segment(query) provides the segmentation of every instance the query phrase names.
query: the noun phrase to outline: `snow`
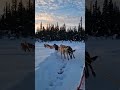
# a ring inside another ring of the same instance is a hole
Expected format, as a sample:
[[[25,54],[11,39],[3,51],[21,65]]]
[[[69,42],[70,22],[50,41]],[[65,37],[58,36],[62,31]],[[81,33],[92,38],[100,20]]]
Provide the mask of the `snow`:
[[[96,73],[96,77],[94,78],[91,74],[87,81],[86,82],[86,90],[119,90],[120,84],[120,71],[118,70],[120,67],[120,41],[119,39],[115,39],[107,38],[108,39],[103,38],[89,37],[89,40],[85,43],[86,45],[86,49],[90,54],[92,56],[98,55],[100,57],[92,64],[94,69]]]
[[[29,42],[35,41],[28,38],[23,38],[12,40],[11,40],[6,37],[5,37],[1,39],[0,40],[0,62],[1,60],[0,67],[0,90],[7,90],[17,85],[18,84],[29,75],[29,73],[33,71],[32,67],[34,63],[34,52],[31,52],[27,53],[22,50],[21,51],[21,47],[20,44],[22,40],[25,40]],[[14,90],[16,89],[11,89]]]
[[[60,54],[61,53],[56,53],[54,49],[52,49],[44,48],[44,46],[45,42],[36,42],[35,45],[35,90],[76,90],[81,80],[81,78],[83,74],[84,65],[85,55],[85,43],[79,42],[74,42],[70,43],[69,41],[63,41],[65,42],[59,41],[52,41],[54,42],[49,42],[47,43],[51,45],[55,44],[59,45],[62,44],[71,46],[73,49],[77,49],[76,50],[74,54],[75,54],[75,59],[70,59],[69,61],[66,59],[61,59]]]

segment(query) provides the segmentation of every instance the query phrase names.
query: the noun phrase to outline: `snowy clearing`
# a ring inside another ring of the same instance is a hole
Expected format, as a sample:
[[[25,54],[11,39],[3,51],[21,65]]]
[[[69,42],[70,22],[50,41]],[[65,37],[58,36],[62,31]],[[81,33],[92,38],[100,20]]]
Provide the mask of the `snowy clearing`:
[[[27,52],[27,53],[22,50],[21,51],[21,47],[20,44],[22,40],[25,40],[29,42],[33,42],[34,40],[27,38],[23,38],[19,39],[11,40],[7,38],[2,38],[4,39],[0,39],[1,44],[0,45],[0,62],[1,60],[0,67],[0,90],[8,90],[13,87],[14,87],[27,77],[30,73],[31,72],[35,71],[34,70],[33,66],[34,62],[34,52]],[[16,89],[11,89],[14,90]]]
[[[68,45],[72,47],[72,48],[77,50],[74,52],[75,58],[76,59],[70,59],[69,61],[66,59],[61,59],[60,54],[58,53],[56,54],[54,49],[49,49],[44,47],[44,44],[46,43],[40,42],[36,42],[35,45],[35,77],[35,90],[76,90],[78,85],[79,85],[81,78],[83,74],[84,65],[85,55],[85,43],[79,42],[73,42],[71,43],[67,41],[65,41],[62,43],[62,41],[55,41],[47,43],[51,45],[55,44],[59,45],[61,44]]]

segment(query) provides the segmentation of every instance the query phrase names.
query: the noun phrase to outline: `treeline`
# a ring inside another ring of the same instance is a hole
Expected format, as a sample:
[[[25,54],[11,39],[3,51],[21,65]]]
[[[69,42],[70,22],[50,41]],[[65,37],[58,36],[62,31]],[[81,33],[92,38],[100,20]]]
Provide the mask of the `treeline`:
[[[86,34],[94,36],[108,36],[116,34],[120,35],[120,12],[119,8],[116,4],[115,2],[114,4],[112,0],[104,0],[103,6],[102,8],[99,6],[98,5],[97,0],[96,0],[94,4],[90,4],[90,5],[89,9],[87,6],[86,9],[86,15],[85,13],[86,17],[85,15],[86,19],[85,23],[86,29]]]
[[[34,17],[35,19],[34,10],[35,12],[34,7],[34,2],[30,0],[28,0],[27,4],[25,4],[27,5],[23,4],[22,0],[20,0],[18,3],[18,0],[12,0],[12,3],[10,3],[6,2],[6,4],[4,8],[3,13],[0,18],[0,34],[3,35],[7,35],[8,33],[9,37],[12,33],[13,34],[18,37],[21,36],[29,36],[33,35],[35,30],[35,26],[34,25],[35,21]]]
[[[75,26],[74,28],[70,28],[66,29],[66,25],[64,24],[63,26],[59,27],[58,22],[56,26],[54,25],[50,25],[46,27],[46,30],[43,25],[43,28],[41,25],[40,28],[37,29],[38,32],[36,33],[36,37],[42,40],[46,41],[50,41],[57,40],[57,41],[62,40],[70,40],[77,41],[84,40],[85,36],[84,37],[85,33],[85,30],[81,27],[80,23],[77,29]]]

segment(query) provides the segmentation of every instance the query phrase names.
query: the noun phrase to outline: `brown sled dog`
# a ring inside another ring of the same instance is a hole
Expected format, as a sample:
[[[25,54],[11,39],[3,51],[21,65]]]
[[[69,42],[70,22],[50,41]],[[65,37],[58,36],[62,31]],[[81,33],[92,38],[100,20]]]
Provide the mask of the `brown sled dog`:
[[[35,45],[31,44],[32,43],[27,43],[29,50],[30,48],[33,52],[35,49]]]
[[[67,55],[67,57],[68,61],[70,56],[71,60],[73,56],[74,59],[75,57],[73,52],[75,52],[75,50],[73,50],[70,46],[60,45],[59,49],[57,50],[60,51],[61,55],[61,59],[64,54],[64,58],[65,60]]]
[[[30,43],[24,42],[25,43],[21,43],[21,47],[25,52],[28,51],[30,52],[31,50],[34,51],[35,49],[35,45],[34,45]]]
[[[29,51],[30,53],[30,50],[26,42],[22,43],[21,44],[22,51],[23,49],[25,52]]]

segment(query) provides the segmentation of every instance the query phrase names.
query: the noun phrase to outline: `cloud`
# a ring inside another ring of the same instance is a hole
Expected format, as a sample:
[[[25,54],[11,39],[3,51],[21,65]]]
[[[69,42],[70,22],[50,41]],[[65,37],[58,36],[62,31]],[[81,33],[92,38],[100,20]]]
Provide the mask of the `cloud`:
[[[41,14],[36,14],[35,20],[37,24],[38,23],[43,22],[43,23],[45,26],[50,23],[53,24],[57,24],[55,23],[59,22],[61,26],[62,24],[66,23],[66,25],[70,27],[70,25],[73,26],[77,26],[80,21],[80,16],[76,16],[64,15],[59,15],[61,16],[57,15],[56,15],[52,13],[51,14],[47,13],[39,13]]]
[[[47,9],[51,10],[55,10],[63,7],[67,4],[72,5],[70,6],[75,6],[79,9],[82,9],[80,8],[84,9],[85,7],[84,8],[85,4],[85,1],[83,0],[36,0],[35,3],[36,7],[40,7],[46,9],[44,10],[49,10]]]
[[[36,14],[35,17],[35,21],[41,21],[39,20],[44,21],[53,21],[53,15],[52,14],[44,13],[38,13],[40,14]]]
[[[39,26],[40,22],[44,22],[43,23],[45,26],[50,23],[51,24],[56,24],[58,22],[60,26],[64,24],[65,22],[67,27],[74,26],[78,26],[79,21],[80,23],[80,19],[81,15],[83,18],[85,15],[85,0],[36,0],[35,3],[35,10],[36,12],[35,17],[36,27]]]

